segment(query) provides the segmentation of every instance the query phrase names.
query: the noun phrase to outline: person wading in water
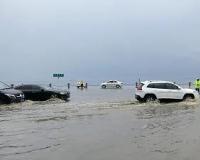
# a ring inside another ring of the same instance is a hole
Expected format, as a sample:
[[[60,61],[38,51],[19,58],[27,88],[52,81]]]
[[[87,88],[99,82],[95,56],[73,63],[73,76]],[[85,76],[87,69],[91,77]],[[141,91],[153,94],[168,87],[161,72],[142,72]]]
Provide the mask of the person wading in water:
[[[200,79],[196,79],[195,84],[195,89],[199,94],[200,90]]]

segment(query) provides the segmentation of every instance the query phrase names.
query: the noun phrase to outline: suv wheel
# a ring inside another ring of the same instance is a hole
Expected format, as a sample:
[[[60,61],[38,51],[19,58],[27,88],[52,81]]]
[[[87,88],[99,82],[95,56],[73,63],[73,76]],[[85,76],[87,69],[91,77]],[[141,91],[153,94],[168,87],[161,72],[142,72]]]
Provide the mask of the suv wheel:
[[[190,95],[185,95],[184,97],[184,101],[190,101],[194,99],[194,96]]]
[[[105,89],[106,87],[106,85],[102,85],[102,88]]]
[[[153,95],[149,95],[145,96],[145,101],[148,102],[152,102],[156,101],[156,97]]]

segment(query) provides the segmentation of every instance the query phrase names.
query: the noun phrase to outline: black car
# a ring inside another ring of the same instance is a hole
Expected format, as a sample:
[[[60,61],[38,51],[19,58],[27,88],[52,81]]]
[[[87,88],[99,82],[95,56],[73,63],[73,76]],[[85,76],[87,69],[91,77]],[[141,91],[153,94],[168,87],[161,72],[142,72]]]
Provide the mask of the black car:
[[[45,101],[52,98],[58,98],[64,100],[66,100],[67,101],[70,96],[70,92],[68,91],[64,91],[56,89],[50,88],[46,88],[39,85],[35,85],[32,84],[28,85],[20,85],[15,87],[15,89],[22,91],[24,93],[25,97],[26,100],[39,101]]]
[[[8,104],[16,102],[23,102],[24,100],[24,96],[23,92],[13,89],[12,87],[2,82],[0,82],[0,104]]]

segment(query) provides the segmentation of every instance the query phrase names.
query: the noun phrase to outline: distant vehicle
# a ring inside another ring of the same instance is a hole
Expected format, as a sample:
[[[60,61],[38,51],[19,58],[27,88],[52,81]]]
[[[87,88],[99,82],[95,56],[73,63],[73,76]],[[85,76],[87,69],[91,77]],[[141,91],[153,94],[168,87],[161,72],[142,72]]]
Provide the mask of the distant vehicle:
[[[83,89],[88,87],[86,86],[88,86],[86,82],[82,81],[78,81],[76,86],[78,87],[76,88]]]
[[[24,96],[23,92],[16,90],[12,88],[10,88],[12,87],[2,82],[0,82],[0,104],[8,104],[12,103],[23,102],[24,100]]]
[[[64,100],[68,100],[69,97],[70,99],[70,92],[66,91],[62,91],[57,89],[49,88],[45,88],[39,85],[35,85],[32,84],[28,85],[20,85],[15,87],[15,89],[20,90],[24,93],[25,97],[26,100],[39,101],[45,101],[51,98],[58,98]]]
[[[198,99],[199,97],[199,96],[198,92],[192,89],[185,89],[172,82],[166,81],[143,81],[145,82],[138,83],[136,87],[135,96],[136,99],[141,102],[155,101],[158,100],[179,100],[179,101],[183,100],[194,99]]]
[[[122,88],[123,84],[122,82],[115,80],[110,80],[101,84],[101,88],[105,89],[108,88],[118,88],[116,89]]]

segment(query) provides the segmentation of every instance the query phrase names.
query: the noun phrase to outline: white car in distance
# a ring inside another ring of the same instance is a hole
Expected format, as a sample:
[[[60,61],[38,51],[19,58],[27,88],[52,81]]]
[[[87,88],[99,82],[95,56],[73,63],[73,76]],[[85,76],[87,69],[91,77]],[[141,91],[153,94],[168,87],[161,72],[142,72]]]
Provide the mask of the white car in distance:
[[[135,97],[138,101],[143,102],[153,101],[158,100],[179,100],[177,101],[192,99],[199,99],[199,95],[198,92],[192,89],[188,89],[180,87],[180,86],[172,82],[166,81],[143,81],[145,82],[138,83],[136,87],[135,93]]]
[[[116,89],[122,88],[123,84],[122,82],[115,80],[110,80],[101,84],[101,88],[106,89],[107,88],[111,89],[112,88],[118,88]]]

